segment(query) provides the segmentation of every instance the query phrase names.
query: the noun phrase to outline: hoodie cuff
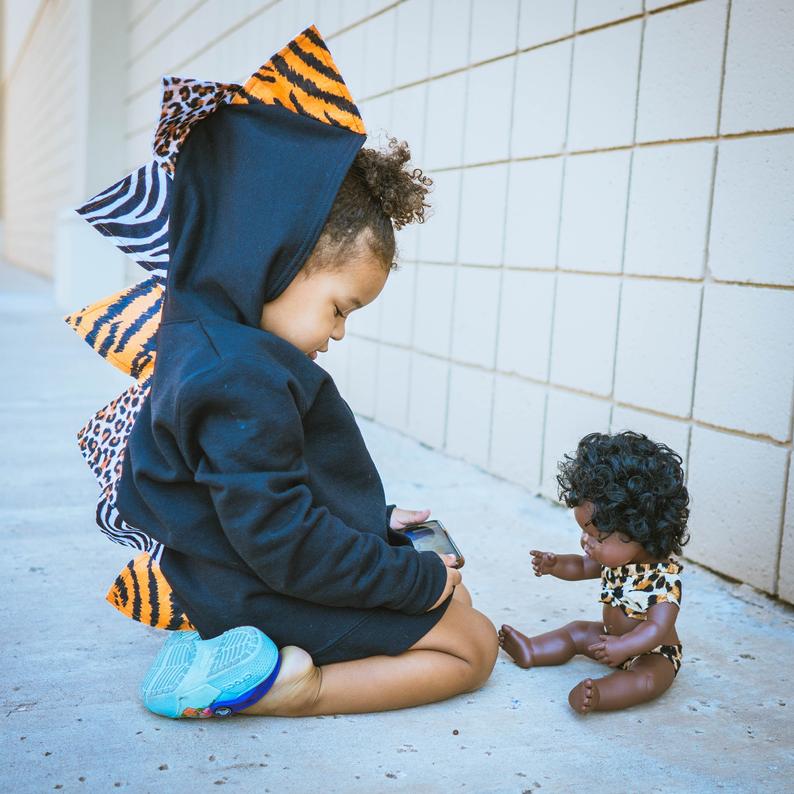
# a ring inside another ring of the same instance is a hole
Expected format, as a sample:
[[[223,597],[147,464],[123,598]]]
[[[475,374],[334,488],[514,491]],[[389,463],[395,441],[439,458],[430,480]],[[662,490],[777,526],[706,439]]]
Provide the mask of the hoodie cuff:
[[[396,506],[395,504],[391,504],[386,506],[386,525],[387,531],[390,527],[390,522],[392,514]]]

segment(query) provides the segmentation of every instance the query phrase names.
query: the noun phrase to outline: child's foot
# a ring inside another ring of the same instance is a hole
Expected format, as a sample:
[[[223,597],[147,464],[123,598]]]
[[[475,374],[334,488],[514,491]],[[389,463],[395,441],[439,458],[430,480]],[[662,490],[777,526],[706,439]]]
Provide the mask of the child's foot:
[[[272,641],[255,627],[246,626],[232,629],[210,640],[201,640],[197,632],[172,632],[154,661],[140,688],[140,695],[147,708],[157,714],[171,718],[225,716],[240,711],[261,698],[271,687],[278,676],[280,660],[278,650]]]
[[[578,713],[585,714],[591,711],[597,710],[600,700],[600,692],[595,682],[591,678],[586,678],[575,687],[569,694],[568,700],[571,707]]]
[[[271,689],[257,702],[248,707],[243,713],[250,715],[291,716],[304,716],[309,714],[319,698],[322,675],[320,668],[315,666],[311,657],[307,652],[295,646],[285,646],[281,651],[281,667],[277,678]]]
[[[512,657],[514,662],[520,667],[526,668],[536,666],[532,657],[532,641],[518,630],[505,624],[499,630],[499,643],[506,654]]]

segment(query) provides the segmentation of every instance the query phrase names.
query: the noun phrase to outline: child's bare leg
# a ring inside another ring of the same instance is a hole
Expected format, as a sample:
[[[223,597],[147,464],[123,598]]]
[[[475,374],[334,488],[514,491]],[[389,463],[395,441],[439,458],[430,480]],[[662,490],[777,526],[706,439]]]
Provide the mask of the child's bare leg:
[[[599,642],[599,635],[604,633],[603,623],[585,621],[575,621],[555,630],[529,638],[509,625],[503,625],[499,633],[500,644],[521,668],[564,664],[577,654],[583,654],[593,658],[588,649],[590,645]]]
[[[272,689],[257,703],[245,710],[246,714],[288,716],[372,712],[409,707],[437,701],[478,688],[488,679],[496,660],[498,645],[495,629],[486,617],[462,602],[461,596],[452,600],[445,614],[435,627],[407,651],[397,656],[379,656],[316,667],[307,653],[293,646],[282,649],[282,669]]]
[[[453,599],[459,600],[467,606],[472,607],[472,597],[464,584],[460,584],[455,587],[453,594]]]
[[[675,677],[673,665],[665,658],[659,654],[645,654],[638,659],[628,671],[619,670],[603,678],[595,680],[588,678],[579,683],[569,694],[569,703],[574,710],[580,713],[587,713],[591,711],[618,710],[652,700],[660,695],[669,688]]]

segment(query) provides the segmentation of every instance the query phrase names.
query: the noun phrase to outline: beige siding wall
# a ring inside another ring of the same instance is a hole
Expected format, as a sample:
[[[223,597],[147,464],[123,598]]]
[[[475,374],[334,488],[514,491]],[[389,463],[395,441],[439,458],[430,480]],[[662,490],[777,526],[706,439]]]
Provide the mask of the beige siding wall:
[[[794,7],[771,0],[701,0],[673,3],[656,0],[248,0],[138,0],[128,4],[124,135],[126,171],[149,159],[163,73],[239,82],[304,26],[315,21],[344,73],[375,140],[386,131],[410,141],[416,162],[435,179],[434,216],[424,227],[399,233],[402,270],[391,277],[382,298],[350,320],[349,335],[324,361],[358,413],[554,499],[555,462],[587,431],[634,428],[670,444],[684,456],[693,496],[691,558],[794,602],[791,451],[794,374],[794,193],[791,189],[794,152]],[[16,261],[47,271],[49,222],[36,222],[69,193],[69,163],[58,153],[72,132],[67,88],[31,104],[9,126],[8,149],[21,151],[8,174],[7,238]],[[51,85],[52,68],[69,84],[70,2],[49,2],[12,85],[15,110],[25,85]],[[35,186],[21,176],[32,168],[38,174]]]
[[[52,275],[55,241],[55,219],[59,210],[78,200],[75,190],[78,182],[74,152],[78,133],[73,109],[76,97],[79,64],[74,54],[74,44],[78,40],[79,0],[52,0],[43,4],[23,47],[5,78],[3,177],[4,211],[4,255],[13,263],[48,276]]]

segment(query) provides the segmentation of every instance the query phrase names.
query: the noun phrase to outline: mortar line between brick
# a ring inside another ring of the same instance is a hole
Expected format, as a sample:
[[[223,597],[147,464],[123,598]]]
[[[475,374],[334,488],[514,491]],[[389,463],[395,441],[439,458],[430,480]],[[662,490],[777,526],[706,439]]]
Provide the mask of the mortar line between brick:
[[[207,4],[208,0],[197,0],[194,4],[177,17],[168,27],[159,30],[155,36],[147,42],[145,46],[133,56],[129,57],[124,64],[126,71],[172,33],[180,28],[183,22],[198,11],[201,7]]]
[[[690,400],[689,414],[694,418],[694,404],[698,379],[700,345],[702,333],[705,302],[705,294],[707,285],[713,283],[713,278],[710,267],[710,242],[713,218],[714,200],[716,192],[716,179],[719,160],[719,145],[716,144],[713,153],[707,217],[702,267],[703,277],[703,284],[701,288],[698,323],[695,337],[694,356],[694,367]],[[731,6],[731,0],[728,0],[723,41],[723,47],[716,131],[719,135],[727,53],[728,31]],[[690,451],[692,434],[690,430]]]
[[[417,314],[416,310],[418,298],[419,261],[412,262],[414,280],[413,284],[412,297],[413,302],[408,360],[407,395],[404,408],[403,427],[408,428],[410,420],[410,405],[413,382]],[[428,126],[427,122],[430,90],[425,90],[423,114],[425,122],[423,126],[422,137],[422,152],[424,152],[428,141]],[[429,35],[428,40],[425,66],[429,72],[430,60],[431,40]],[[431,4],[430,11],[430,31],[432,31],[435,12],[435,4]],[[413,246],[418,259],[418,252],[420,241],[418,235]],[[393,118],[393,111],[394,107],[393,102],[391,106],[390,125]],[[396,69],[396,54],[395,56],[395,71]]]
[[[147,7],[140,12],[136,18],[129,20],[129,23],[127,27],[127,33],[131,32],[133,28],[137,26],[151,11],[154,7],[158,4],[159,0],[151,0]]]
[[[785,525],[788,507],[788,495],[789,481],[792,476],[792,449],[790,448],[787,455],[785,465],[780,524],[779,540],[777,552],[777,562],[775,574],[775,590],[778,594],[780,590],[780,581],[782,561],[783,546],[785,538]],[[794,388],[792,388],[792,395],[790,411],[790,419],[788,436],[791,441],[794,436]],[[794,509],[794,503],[790,506]],[[794,536],[791,540],[794,542]]]
[[[682,0],[684,1],[647,12],[645,11],[587,28],[575,29],[576,4],[574,4],[574,17],[573,32],[567,35],[522,48],[517,48],[486,59],[470,63],[465,66],[452,69],[429,76],[426,81],[442,79],[470,69],[475,68],[529,52],[574,39],[582,35],[586,35],[640,20],[648,16],[660,14],[686,6],[704,2],[704,0]],[[368,18],[350,25],[333,34],[335,36],[347,31],[379,14],[374,14]],[[398,90],[416,85],[426,80],[419,80],[395,86],[394,90]],[[380,95],[374,95],[365,99],[375,98]],[[329,36],[326,40],[331,40],[334,36]]]
[[[735,133],[726,133],[718,135],[636,142],[632,144],[627,144],[601,148],[576,150],[570,151],[564,148],[559,151],[546,154],[516,157],[511,159],[501,159],[433,168],[433,172],[473,169],[514,162],[519,163],[562,158],[570,156],[577,157],[663,146],[672,146],[702,143],[719,143],[725,141],[750,139],[794,134],[794,127],[784,127],[768,130],[760,130]],[[148,128],[141,127],[138,132],[143,131]]]
[[[330,41],[334,38],[367,23],[376,18],[394,9],[403,4],[406,0],[395,0],[395,2],[383,7],[375,12],[368,14],[353,22],[337,30],[332,34],[326,37],[326,41]]]
[[[723,49],[721,67],[720,81],[716,130],[718,135],[720,134],[723,105],[724,91],[727,63],[727,54],[729,38],[730,24],[732,12],[732,0],[727,0],[724,37],[723,42]]]
[[[781,440],[762,433],[754,433],[709,422],[699,419],[672,414],[617,399],[608,395],[600,394],[549,381],[535,378],[515,372],[489,368],[469,361],[444,356],[428,351],[410,348],[406,345],[383,341],[381,344],[404,350],[412,350],[418,354],[445,364],[454,365],[492,375],[504,375],[558,392],[576,395],[612,404],[616,407],[627,408],[645,414],[679,423],[711,430],[734,436],[766,443],[780,448],[792,449],[792,439]],[[378,339],[351,331],[350,337],[364,339],[371,342],[381,342]]]
[[[633,171],[634,149],[633,146],[629,158],[629,167],[626,190],[623,223],[624,223],[621,246],[620,273],[621,277],[618,288],[618,293],[613,351],[612,371],[610,381],[610,396],[614,398],[620,334],[623,291],[628,223]],[[638,57],[632,136],[632,144],[636,144],[636,138],[643,57],[647,15],[643,15],[640,34],[640,45]],[[614,403],[610,408],[610,427],[611,427],[614,408]],[[646,3],[643,2],[643,10]]]
[[[374,366],[374,371],[372,374],[374,393],[373,405],[372,410],[374,420],[378,412],[378,399],[380,380],[380,362],[382,346],[381,340],[383,335],[383,307],[382,303],[379,307],[377,322],[377,341],[375,345]],[[396,66],[397,38],[396,33],[392,38],[391,64],[392,76],[395,72]],[[383,9],[384,12],[389,9]]]
[[[545,455],[550,391],[548,387],[550,379],[552,357],[554,344],[554,331],[556,318],[560,271],[559,261],[567,165],[567,157],[563,157],[560,178],[560,193],[558,203],[557,225],[555,243],[552,295],[552,307],[550,315],[549,340],[547,351],[545,372],[543,420],[541,440],[539,475],[537,487],[539,493],[542,487],[545,474]],[[566,117],[562,151],[567,152],[569,134],[571,102],[576,41],[575,35],[572,39],[570,50],[566,108]],[[579,0],[574,0],[572,11],[572,27],[575,27],[575,23]]]
[[[584,270],[560,267],[556,268],[533,266],[504,265],[504,270],[512,272],[556,273],[614,278],[620,278],[624,280],[655,281],[671,283],[697,284],[706,282],[705,276],[691,277],[673,275],[634,273],[624,273],[613,271]],[[719,279],[712,276],[708,281],[717,285],[732,286],[739,286],[764,290],[771,290],[787,292],[794,291],[794,284],[788,285]],[[461,268],[472,269],[495,270],[498,266],[475,263],[460,262],[456,265]],[[453,263],[429,260],[416,260],[424,264],[429,264],[448,267],[454,267]]]
[[[504,210],[502,222],[499,274],[499,284],[497,296],[496,329],[492,359],[495,373],[497,364],[500,339],[502,328],[502,300],[504,285],[505,259],[510,190],[512,179],[512,170],[508,165],[504,194]],[[508,116],[508,128],[510,132],[508,139],[508,159],[512,158],[512,146],[515,104],[517,89],[517,69],[518,61],[516,57],[513,61],[511,95]],[[488,437],[488,446],[486,456],[486,466],[490,469],[492,461],[493,432],[496,401],[495,397],[496,387],[496,377],[494,373],[491,382],[491,398]],[[516,22],[516,45],[517,47],[521,20],[521,7],[519,3]]]
[[[450,404],[450,391],[452,375],[452,354],[454,335],[456,308],[455,304],[456,300],[460,249],[460,234],[463,198],[463,176],[461,175],[457,198],[457,217],[454,262],[453,282],[451,299],[450,328],[448,347],[448,354],[446,358],[447,368],[447,375],[445,409],[444,426],[441,449],[446,449],[449,424]],[[472,28],[473,18],[473,0],[469,0],[468,7],[469,22],[468,27],[467,53],[466,58],[468,62],[471,55],[472,40],[473,34]],[[463,115],[464,121],[467,117],[469,104],[470,82],[470,74],[467,70],[465,82]],[[465,145],[465,136],[461,138],[461,156],[462,158]]]

